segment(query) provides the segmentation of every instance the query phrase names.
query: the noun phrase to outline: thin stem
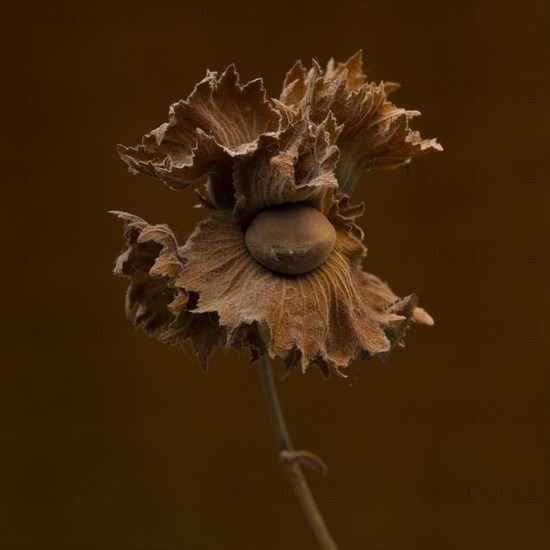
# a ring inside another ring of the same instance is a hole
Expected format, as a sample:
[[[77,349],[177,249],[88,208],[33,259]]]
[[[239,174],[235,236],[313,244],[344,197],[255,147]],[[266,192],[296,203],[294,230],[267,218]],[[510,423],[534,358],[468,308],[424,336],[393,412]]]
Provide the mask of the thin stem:
[[[298,461],[283,461],[287,474],[300,504],[320,546],[324,550],[337,550],[337,547],[318,508]],[[280,453],[294,451],[282,413],[274,379],[270,360],[266,354],[260,358],[260,373],[265,398],[268,404],[273,404],[273,411],[270,416],[276,440]]]

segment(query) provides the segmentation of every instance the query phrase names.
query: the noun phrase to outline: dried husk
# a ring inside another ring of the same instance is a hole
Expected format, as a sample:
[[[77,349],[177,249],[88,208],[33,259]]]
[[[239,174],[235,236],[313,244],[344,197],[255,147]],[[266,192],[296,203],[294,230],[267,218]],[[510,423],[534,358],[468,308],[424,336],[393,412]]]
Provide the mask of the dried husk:
[[[118,259],[115,272],[130,279],[125,308],[132,322],[163,342],[181,347],[190,339],[204,369],[216,347],[250,348],[252,360],[265,353],[284,360],[285,373],[314,364],[326,375],[332,370],[339,374],[357,357],[387,356],[393,347],[403,345],[403,338],[411,323],[433,324],[432,318],[419,307],[415,295],[399,298],[378,278],[361,270],[366,251],[362,231],[355,221],[363,213],[363,205],[352,205],[349,196],[362,169],[397,166],[416,156],[441,147],[433,140],[423,140],[407,126],[414,112],[395,108],[386,98],[393,85],[366,83],[360,52],[344,63],[329,62],[324,75],[316,62],[307,73],[299,61],[287,74],[280,100],[268,100],[260,78],[242,86],[233,64],[220,75],[210,70],[188,98],[171,105],[169,122],[146,134],[138,147],[119,147],[119,152],[132,173],[144,173],[160,179],[175,190],[185,189],[207,177],[205,186],[198,194],[201,205],[215,211],[201,222],[184,245],[179,246],[172,231],[165,225],[151,225],[135,215],[115,212],[124,221],[127,247]],[[336,244],[326,263],[306,274],[289,276],[271,272],[251,257],[244,242],[245,229],[256,214],[266,208],[290,202],[305,203],[323,212],[336,229]],[[261,334],[269,334],[265,344]]]

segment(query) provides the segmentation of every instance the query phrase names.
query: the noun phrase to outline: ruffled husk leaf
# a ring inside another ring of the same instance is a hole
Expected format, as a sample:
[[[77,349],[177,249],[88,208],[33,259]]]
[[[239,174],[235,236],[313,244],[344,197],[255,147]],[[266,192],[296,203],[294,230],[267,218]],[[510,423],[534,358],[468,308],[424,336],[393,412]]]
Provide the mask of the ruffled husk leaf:
[[[299,365],[303,371],[315,363],[326,376],[330,369],[339,374],[357,357],[386,356],[394,346],[401,345],[404,334],[412,322],[431,324],[431,318],[417,308],[414,295],[400,300],[379,278],[361,271],[361,262],[366,250],[357,236],[352,212],[339,213],[338,204],[345,210],[347,198],[333,197],[327,212],[337,231],[336,247],[327,262],[310,273],[292,277],[276,274],[260,265],[249,255],[244,242],[244,232],[228,212],[218,212],[202,221],[183,247],[178,247],[173,233],[164,225],[152,226],[131,214],[117,213],[126,223],[127,250],[120,256],[114,272],[131,278],[126,307],[129,318],[148,333],[167,343],[182,346],[185,339],[190,338],[204,368],[209,357],[219,345],[237,348],[250,347],[253,359],[266,352],[260,336],[260,326],[270,335],[267,350],[270,356],[283,359],[287,373]]]
[[[262,79],[256,79],[243,86],[239,85],[239,76],[233,64],[220,75],[216,72],[208,71],[206,76],[195,88],[189,97],[170,106],[169,121],[144,136],[141,144],[136,147],[118,146],[119,154],[132,173],[143,173],[160,179],[174,189],[184,189],[207,174],[210,179],[211,193],[216,207],[223,209],[231,208],[234,202],[231,172],[235,159],[250,154],[257,148],[260,136],[280,132],[282,116],[278,110],[268,101]]]
[[[268,146],[288,155],[284,162],[293,162],[297,173],[309,170],[311,157],[306,154],[316,139],[318,126],[324,125],[327,132],[335,137],[332,145],[340,149],[339,160],[332,176],[338,183],[341,192],[351,194],[362,171],[377,168],[381,169],[394,168],[408,163],[411,159],[442,148],[436,139],[422,139],[419,133],[409,128],[409,120],[421,113],[396,107],[387,97],[400,86],[392,82],[368,83],[362,68],[362,52],[358,51],[344,63],[336,63],[331,58],[324,73],[316,60],[307,72],[299,60],[286,75],[279,101],[267,99],[262,79],[257,79],[241,85],[234,65],[230,65],[222,74],[209,71],[187,99],[173,104],[169,111],[169,121],[144,136],[141,144],[136,147],[118,146],[119,153],[132,173],[143,173],[159,178],[174,189],[184,189],[206,175],[209,179],[202,197],[208,198],[201,204],[218,209],[233,209],[236,200],[233,170],[241,158],[244,162],[257,151],[265,152]]]
[[[387,99],[390,93],[399,87],[394,83],[368,83],[362,69],[362,53],[360,50],[346,61],[335,66],[334,60],[330,60],[324,73],[315,59],[311,69],[307,72],[299,60],[286,75],[280,99],[284,104],[308,117],[313,123],[320,123],[330,111],[344,128],[336,142],[341,157],[336,172],[340,190],[351,195],[361,171],[376,168],[394,168],[407,163],[413,158],[435,150],[441,151],[442,147],[435,139],[423,140],[419,133],[411,130],[408,121],[421,113],[398,108]]]

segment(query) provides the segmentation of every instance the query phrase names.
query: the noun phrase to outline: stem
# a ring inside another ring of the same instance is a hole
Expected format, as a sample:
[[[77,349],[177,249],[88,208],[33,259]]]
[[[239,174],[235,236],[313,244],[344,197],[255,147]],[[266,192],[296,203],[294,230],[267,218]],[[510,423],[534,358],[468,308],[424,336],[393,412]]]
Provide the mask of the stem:
[[[283,461],[289,480],[293,487],[298,500],[320,546],[324,550],[337,550],[337,547],[318,508],[301,468],[297,461]],[[268,404],[273,403],[273,412],[270,416],[278,448],[280,453],[294,451],[282,413],[274,379],[270,360],[267,354],[259,359],[261,379],[265,398]]]

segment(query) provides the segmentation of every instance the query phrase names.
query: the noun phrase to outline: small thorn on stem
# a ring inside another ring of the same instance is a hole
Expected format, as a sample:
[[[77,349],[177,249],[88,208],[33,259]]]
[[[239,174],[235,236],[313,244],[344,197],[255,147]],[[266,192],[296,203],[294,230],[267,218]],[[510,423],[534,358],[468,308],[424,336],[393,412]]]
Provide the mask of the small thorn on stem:
[[[285,465],[290,467],[296,462],[318,472],[323,478],[328,474],[328,465],[317,455],[306,450],[300,450],[294,451],[282,450],[279,455],[281,462]]]

